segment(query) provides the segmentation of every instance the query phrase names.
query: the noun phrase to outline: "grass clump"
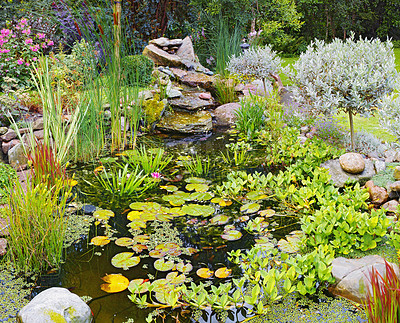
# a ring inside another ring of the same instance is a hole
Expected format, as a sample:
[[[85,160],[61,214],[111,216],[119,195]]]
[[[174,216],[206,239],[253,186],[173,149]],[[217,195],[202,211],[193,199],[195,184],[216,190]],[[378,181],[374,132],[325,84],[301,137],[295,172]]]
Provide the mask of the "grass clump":
[[[14,182],[17,178],[17,174],[15,170],[10,166],[6,164],[0,163],[0,204],[4,204],[7,200],[8,194],[9,196],[9,191],[12,186]]]

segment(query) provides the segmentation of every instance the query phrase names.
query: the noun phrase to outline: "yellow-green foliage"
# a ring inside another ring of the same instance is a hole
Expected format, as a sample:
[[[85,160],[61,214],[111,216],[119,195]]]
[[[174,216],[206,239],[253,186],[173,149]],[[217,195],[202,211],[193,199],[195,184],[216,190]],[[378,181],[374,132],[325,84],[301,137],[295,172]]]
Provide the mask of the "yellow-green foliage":
[[[164,101],[160,101],[160,99],[159,95],[155,95],[153,99],[148,100],[144,101],[143,106],[143,112],[145,113],[146,121],[148,125],[152,125],[155,121],[159,120],[161,116],[161,114],[165,107]]]

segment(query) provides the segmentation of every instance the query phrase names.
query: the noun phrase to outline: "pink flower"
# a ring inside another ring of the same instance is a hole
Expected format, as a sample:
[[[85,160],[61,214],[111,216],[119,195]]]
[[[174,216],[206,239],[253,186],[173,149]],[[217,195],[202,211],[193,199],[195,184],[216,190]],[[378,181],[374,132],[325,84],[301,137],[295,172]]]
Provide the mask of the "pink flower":
[[[23,34],[30,35],[31,31],[29,28],[22,31]]]
[[[152,178],[157,179],[161,179],[161,174],[158,172],[154,172],[152,173],[151,174]]]
[[[20,65],[24,64],[24,61],[22,59],[18,59],[17,62],[18,65]]]
[[[53,46],[54,44],[54,42],[50,40],[49,40],[47,44],[49,46]]]
[[[25,62],[27,63],[24,65],[29,66],[30,65],[29,62]]]
[[[33,40],[30,38],[29,38],[25,40],[25,44],[27,45],[33,43]]]
[[[37,57],[33,57],[33,59],[32,57],[33,61],[37,61]]]
[[[42,48],[47,48],[47,44],[44,42],[41,44]]]
[[[1,50],[0,48],[0,53],[7,53],[11,51],[6,49]]]
[[[27,24],[27,19],[23,18],[20,20],[20,24],[23,25]]]
[[[42,33],[38,33],[37,35],[38,39],[43,39],[45,36],[46,35]]]
[[[34,52],[37,52],[39,48],[39,44],[37,44],[33,46],[28,47]]]

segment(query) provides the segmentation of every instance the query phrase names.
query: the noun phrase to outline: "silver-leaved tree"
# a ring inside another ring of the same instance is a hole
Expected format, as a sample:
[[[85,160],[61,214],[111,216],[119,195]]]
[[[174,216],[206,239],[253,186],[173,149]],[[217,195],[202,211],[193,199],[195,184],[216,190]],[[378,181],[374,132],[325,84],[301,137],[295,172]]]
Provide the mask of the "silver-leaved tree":
[[[395,59],[391,41],[382,42],[378,39],[369,40],[360,38],[357,42],[353,36],[344,41],[337,39],[328,44],[323,41],[316,41],[312,43],[293,66],[294,70],[290,75],[295,84],[294,91],[294,99],[312,114],[334,114],[341,110],[349,115],[352,149],[354,149],[354,135],[353,116],[357,114],[367,117],[382,107],[382,98],[391,93],[395,86],[397,75],[395,67]]]

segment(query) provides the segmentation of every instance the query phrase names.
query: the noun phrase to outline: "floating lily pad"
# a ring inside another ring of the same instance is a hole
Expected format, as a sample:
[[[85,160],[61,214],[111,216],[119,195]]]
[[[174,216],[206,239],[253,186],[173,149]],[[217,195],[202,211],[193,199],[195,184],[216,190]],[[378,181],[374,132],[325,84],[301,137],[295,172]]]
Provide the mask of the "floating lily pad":
[[[209,192],[195,192],[190,195],[190,200],[195,201],[195,200],[200,201],[207,201],[213,198],[213,194]]]
[[[173,195],[166,195],[162,197],[163,200],[168,202],[173,206],[179,206],[183,205],[186,201],[183,197],[177,195],[171,194]]]
[[[257,212],[260,208],[260,204],[256,203],[248,203],[246,204],[241,206],[240,211],[244,213],[249,214]]]
[[[232,205],[232,201],[227,199],[222,199],[224,198],[216,197],[218,198],[214,198],[210,201],[213,203],[219,204],[222,207],[228,206]]]
[[[166,278],[171,284],[175,285],[179,285],[185,282],[186,278],[187,277],[183,274],[178,275],[180,274],[179,273],[175,271],[167,274]]]
[[[144,250],[146,250],[149,248],[145,245],[141,244],[137,244],[135,245],[134,245],[130,248],[134,251],[138,253],[140,253]]]
[[[245,215],[240,217],[237,219],[241,222],[247,222],[249,220],[249,216]]]
[[[115,244],[119,246],[124,247],[130,246],[134,244],[134,240],[132,238],[126,237],[122,237],[118,239],[115,242]]]
[[[140,257],[134,256],[134,253],[130,252],[123,252],[114,256],[111,260],[112,265],[117,268],[122,268],[127,271],[130,267],[134,267],[140,263]]]
[[[231,230],[221,235],[222,238],[229,241],[233,241],[238,240],[242,237],[242,233],[239,231],[235,230]]]
[[[127,226],[128,226],[132,229],[135,230],[139,230],[143,228],[146,228],[147,226],[145,222],[141,220],[134,220],[130,222]]]
[[[262,200],[268,198],[268,197],[264,192],[258,191],[250,191],[246,196],[247,199],[250,200],[254,201],[257,200]]]
[[[185,179],[185,182],[193,184],[203,184],[207,183],[207,180],[203,178],[194,177],[190,177],[190,178]]]
[[[207,279],[213,276],[214,272],[212,271],[208,268],[201,268],[196,271],[196,273],[197,275],[202,278]]]
[[[176,269],[181,272],[184,273],[190,273],[188,272],[192,271],[193,267],[191,263],[186,263],[186,264],[183,262],[181,262],[177,264]]]
[[[222,225],[226,224],[229,221],[229,217],[228,216],[223,214],[218,214],[220,215],[217,215],[212,218],[211,217],[210,223],[216,225]]]
[[[287,238],[286,239],[282,239],[278,241],[278,245],[281,250],[288,253],[295,253],[299,251],[300,250],[300,246],[301,240],[299,237],[295,236],[287,236]]]
[[[133,210],[143,211],[148,210],[159,210],[161,207],[161,205],[155,202],[134,202],[129,205],[129,207]]]
[[[189,191],[191,191],[195,190],[197,192],[206,192],[209,188],[210,187],[206,184],[203,184],[191,183],[186,185],[186,189]]]
[[[274,216],[276,212],[274,211],[276,210],[270,209],[265,209],[267,210],[262,210],[258,212],[259,215],[263,217],[267,217],[266,218]]]
[[[225,232],[233,230],[237,230],[236,229],[235,225],[232,224],[224,226],[224,230]]]
[[[111,274],[104,277],[102,277],[102,280],[106,282],[106,284],[102,284],[100,287],[102,290],[108,293],[115,293],[120,292],[128,288],[129,284],[129,280],[127,278],[120,274]]]
[[[135,242],[140,243],[142,244],[147,242],[150,239],[148,235],[138,235],[133,238]]]
[[[157,214],[156,217],[158,221],[164,222],[168,222],[174,218],[174,216],[170,214],[166,214],[162,213],[164,214]]]
[[[168,271],[172,270],[174,266],[174,262],[172,261],[167,261],[164,259],[159,259],[154,262],[154,268],[159,271]]]
[[[100,158],[99,162],[103,164],[112,163],[114,163],[117,159],[118,158],[108,157],[103,157],[105,158]]]
[[[111,242],[110,241],[109,237],[105,236],[96,236],[91,239],[91,243],[97,246],[102,246],[106,245]]]
[[[153,281],[151,285],[153,287],[153,291],[157,293],[162,292],[167,292],[173,289],[175,287],[166,279],[159,279],[154,281]]]
[[[114,217],[114,212],[110,210],[100,209],[101,210],[96,210],[93,214],[93,215],[96,219],[103,220],[107,220],[111,217]]]
[[[182,207],[182,211],[186,213],[187,215],[196,216],[202,216],[206,217],[212,215],[215,211],[214,207],[213,207],[209,205],[187,204],[189,205],[185,205]]]
[[[198,249],[190,247],[188,247],[184,249],[186,252],[187,253],[190,255],[192,255],[198,253],[199,251]]]
[[[149,256],[153,258],[163,258],[166,254],[166,252],[165,251],[157,250],[152,250],[149,252]]]
[[[178,187],[177,187],[173,185],[167,185],[165,186],[160,186],[161,189],[164,189],[168,191],[169,192],[174,192],[178,190]]]
[[[215,271],[215,276],[218,278],[226,278],[231,275],[232,271],[232,270],[225,267],[221,268],[220,268]]]
[[[156,219],[157,215],[156,213],[152,213],[149,211],[143,211],[140,216],[142,221],[154,221]]]
[[[159,250],[167,252],[168,250],[173,249],[179,248],[179,245],[175,243],[169,242],[168,243],[164,243],[160,244],[155,247],[155,250]]]
[[[148,280],[140,279],[134,279],[129,282],[128,288],[131,293],[138,293],[136,294],[142,293],[146,293],[151,284]]]
[[[131,221],[137,219],[135,220],[139,219],[140,221],[142,213],[141,211],[137,211],[135,210],[130,212],[127,215],[127,219]]]

